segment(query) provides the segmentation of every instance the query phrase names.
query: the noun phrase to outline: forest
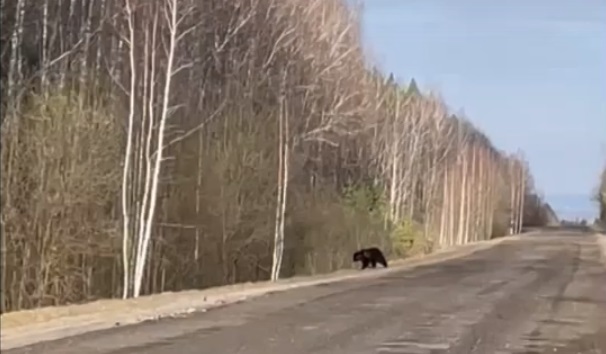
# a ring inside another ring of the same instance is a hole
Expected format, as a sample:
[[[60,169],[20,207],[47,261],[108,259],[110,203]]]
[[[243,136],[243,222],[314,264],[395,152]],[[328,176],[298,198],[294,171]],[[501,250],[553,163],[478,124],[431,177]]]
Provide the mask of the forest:
[[[362,246],[377,245],[392,259],[521,232],[522,227],[545,224],[547,207],[534,185],[532,174],[522,152],[502,152],[468,117],[452,113],[438,92],[424,92],[413,81],[404,84],[373,66],[361,43],[360,10],[341,0],[1,0],[1,270],[2,312],[86,302],[104,298],[124,298],[156,293],[329,272],[352,267],[351,253]]]
[[[606,164],[602,170],[601,177],[599,183],[596,199],[599,205],[599,210],[598,221],[601,222],[602,226],[606,226]]]

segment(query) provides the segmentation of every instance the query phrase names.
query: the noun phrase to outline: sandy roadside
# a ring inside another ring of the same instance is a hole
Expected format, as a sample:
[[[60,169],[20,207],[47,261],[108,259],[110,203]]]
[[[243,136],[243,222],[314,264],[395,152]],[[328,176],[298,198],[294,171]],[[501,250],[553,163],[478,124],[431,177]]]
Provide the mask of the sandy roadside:
[[[170,292],[125,300],[118,299],[102,300],[85,304],[53,307],[7,313],[0,317],[1,327],[1,349],[9,349],[109,328],[119,325],[135,324],[146,320],[183,315],[194,312],[203,312],[209,309],[263,295],[269,293],[357,278],[358,279],[376,277],[394,272],[466,256],[479,251],[487,249],[506,241],[518,239],[519,235],[449,248],[424,256],[412,257],[405,260],[393,261],[389,268],[361,272],[357,270],[346,270],[323,275],[291,278],[272,283],[268,282],[248,283],[198,290],[186,291],[174,293]],[[606,263],[606,240],[601,240],[605,256]]]
[[[599,233],[596,234],[597,241],[602,251],[602,261],[606,267],[606,232],[605,234]]]

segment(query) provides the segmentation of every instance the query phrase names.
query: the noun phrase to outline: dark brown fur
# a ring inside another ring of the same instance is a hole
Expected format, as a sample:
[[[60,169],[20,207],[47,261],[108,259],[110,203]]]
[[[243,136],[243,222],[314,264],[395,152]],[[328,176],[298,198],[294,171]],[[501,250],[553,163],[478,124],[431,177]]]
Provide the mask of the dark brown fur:
[[[380,249],[375,247],[368,248],[362,249],[358,251],[353,254],[353,262],[362,262],[362,269],[368,268],[369,264],[372,268],[376,268],[377,263],[382,265],[386,268],[388,267],[388,263]]]

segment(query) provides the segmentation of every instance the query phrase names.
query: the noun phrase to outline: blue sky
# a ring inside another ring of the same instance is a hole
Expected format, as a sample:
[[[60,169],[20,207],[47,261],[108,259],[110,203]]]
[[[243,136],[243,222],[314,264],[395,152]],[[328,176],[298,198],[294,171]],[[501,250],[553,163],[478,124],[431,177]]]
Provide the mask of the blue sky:
[[[362,0],[364,7],[362,19],[364,38],[371,60],[384,70],[405,81],[414,77],[422,89],[435,89],[440,91],[453,112],[462,112],[490,137],[497,147],[510,151],[522,149],[532,169],[537,186],[558,213],[571,217],[590,217],[596,213],[588,197],[596,186],[600,169],[606,159],[606,0],[511,0],[505,1],[465,0]]]

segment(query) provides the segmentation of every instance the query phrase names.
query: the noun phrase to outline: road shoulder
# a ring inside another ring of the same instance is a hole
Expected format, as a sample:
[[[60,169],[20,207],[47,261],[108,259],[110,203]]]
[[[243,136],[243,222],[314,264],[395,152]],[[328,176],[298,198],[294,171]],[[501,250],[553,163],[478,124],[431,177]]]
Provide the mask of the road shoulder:
[[[606,267],[606,234],[604,233],[597,233],[595,236],[597,240],[598,245],[599,245],[602,252],[602,261]]]

